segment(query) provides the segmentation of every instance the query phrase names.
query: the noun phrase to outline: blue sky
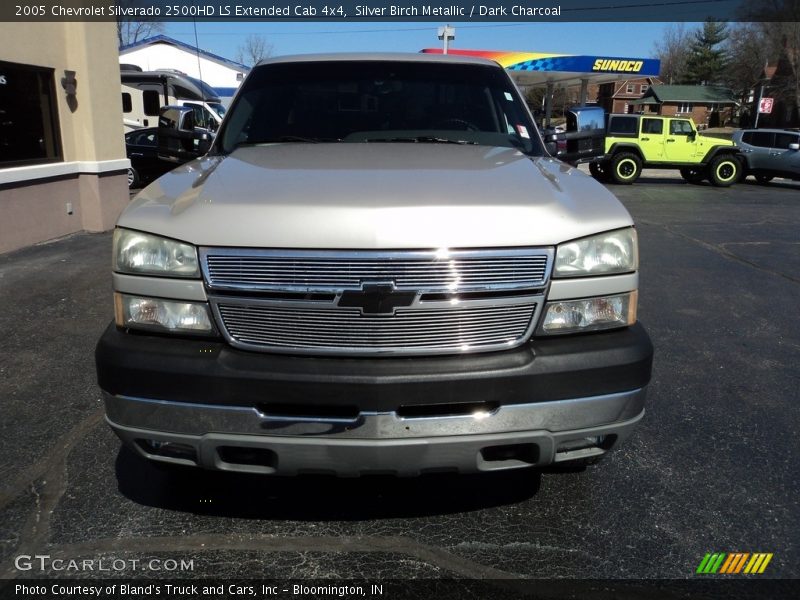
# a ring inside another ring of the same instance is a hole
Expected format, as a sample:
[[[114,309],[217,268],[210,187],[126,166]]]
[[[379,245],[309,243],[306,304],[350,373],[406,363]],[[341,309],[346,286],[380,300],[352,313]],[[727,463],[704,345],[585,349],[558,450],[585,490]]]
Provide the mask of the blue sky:
[[[247,22],[197,22],[199,47],[227,58],[235,59],[238,47],[248,34],[261,34],[273,47],[273,55],[316,52],[355,51],[395,51],[416,52],[423,48],[441,46],[436,36],[437,27],[444,24],[426,22],[354,23],[315,22],[308,23]],[[571,23],[451,23],[456,29],[456,40],[450,44],[457,48],[527,51],[573,54],[596,54],[638,57],[652,57],[654,41],[660,39],[668,23],[617,23],[613,22]],[[194,45],[193,23],[181,22],[165,23],[165,34]]]

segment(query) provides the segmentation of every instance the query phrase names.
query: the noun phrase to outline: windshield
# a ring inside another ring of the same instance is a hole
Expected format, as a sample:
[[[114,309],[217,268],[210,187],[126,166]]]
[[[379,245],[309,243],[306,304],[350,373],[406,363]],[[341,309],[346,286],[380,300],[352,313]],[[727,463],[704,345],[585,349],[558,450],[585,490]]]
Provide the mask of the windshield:
[[[189,76],[186,76],[186,78],[197,86],[201,91],[203,95],[203,100],[215,99],[219,100],[219,95],[217,91],[209,85],[200,79]]]
[[[221,103],[210,102],[206,103],[209,108],[217,114],[220,118],[224,117],[226,110],[224,106]]]
[[[254,70],[247,79],[232,106],[220,137],[222,152],[230,152],[239,145],[282,142],[447,143],[474,144],[517,148],[528,154],[542,154],[540,143],[521,97],[504,71],[496,67],[482,65],[387,61],[331,61],[265,65]]]

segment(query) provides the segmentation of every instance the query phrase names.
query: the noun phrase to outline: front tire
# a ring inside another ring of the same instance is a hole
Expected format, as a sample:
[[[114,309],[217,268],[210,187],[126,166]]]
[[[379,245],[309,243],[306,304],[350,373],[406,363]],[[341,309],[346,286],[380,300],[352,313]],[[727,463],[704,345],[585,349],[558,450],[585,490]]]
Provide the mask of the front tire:
[[[685,168],[681,168],[680,173],[683,179],[690,183],[694,184],[698,184],[702,182],[705,178],[705,173],[701,170],[697,169]]]
[[[727,187],[733,184],[739,179],[741,172],[741,164],[734,155],[724,155],[713,158],[708,167],[708,171],[709,179],[714,186],[721,187]]]
[[[627,152],[621,152],[613,157],[611,161],[611,176],[616,183],[624,185],[628,185],[633,183],[637,180],[641,173],[642,168],[640,159],[637,155]]]
[[[129,167],[127,171],[128,188],[131,189],[138,187],[140,181],[140,177],[137,171],[133,167]]]

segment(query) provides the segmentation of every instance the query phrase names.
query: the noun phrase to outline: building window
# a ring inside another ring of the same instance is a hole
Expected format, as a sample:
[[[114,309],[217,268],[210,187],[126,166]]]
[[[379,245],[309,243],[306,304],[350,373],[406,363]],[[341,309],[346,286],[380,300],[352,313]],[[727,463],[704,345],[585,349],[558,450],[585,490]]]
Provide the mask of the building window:
[[[631,94],[635,93],[634,92],[634,85],[632,84],[628,84],[626,89],[626,93]]]
[[[122,93],[122,107],[123,113],[128,113],[132,112],[132,99],[130,93]]]
[[[677,113],[691,113],[693,110],[693,103],[679,103]]]
[[[642,84],[640,87],[641,93],[644,93],[649,89],[649,85],[647,84]]]
[[[159,116],[160,100],[159,92],[154,90],[145,90],[142,97],[143,101],[145,115],[150,116]]]
[[[0,61],[0,168],[18,165],[62,160],[62,155],[54,80],[54,70],[45,68]]]

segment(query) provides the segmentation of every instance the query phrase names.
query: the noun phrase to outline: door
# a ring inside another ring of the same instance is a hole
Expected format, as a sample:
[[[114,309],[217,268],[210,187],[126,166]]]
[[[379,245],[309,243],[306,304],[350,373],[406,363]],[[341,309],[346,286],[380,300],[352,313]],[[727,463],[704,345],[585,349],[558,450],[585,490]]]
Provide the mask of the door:
[[[748,165],[751,170],[769,170],[771,167],[772,159],[771,154],[774,143],[775,133],[764,131],[748,131],[743,134],[741,151],[747,158]]]
[[[665,119],[643,117],[641,120],[641,130],[639,140],[639,146],[644,156],[646,162],[660,162],[664,160],[664,147],[665,143],[664,128]]]
[[[770,150],[770,157],[773,170],[786,174],[791,177],[795,178],[800,177],[800,151],[788,148],[792,144],[796,144],[800,143],[800,134],[789,132],[784,133],[776,133],[774,145]]]
[[[687,163],[694,162],[696,154],[697,140],[697,134],[690,120],[686,119],[669,119],[669,131],[665,137],[664,150],[664,160],[673,163]]]

